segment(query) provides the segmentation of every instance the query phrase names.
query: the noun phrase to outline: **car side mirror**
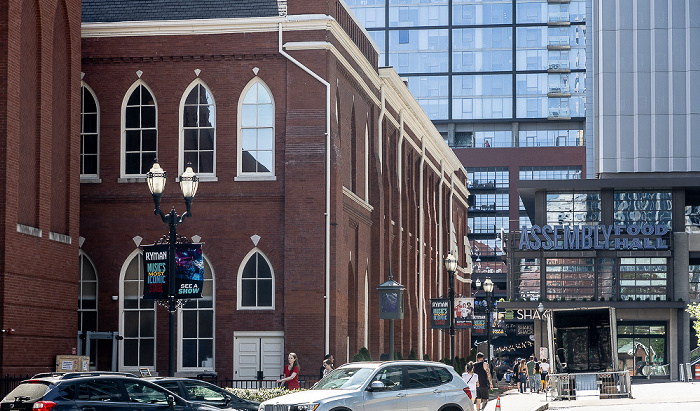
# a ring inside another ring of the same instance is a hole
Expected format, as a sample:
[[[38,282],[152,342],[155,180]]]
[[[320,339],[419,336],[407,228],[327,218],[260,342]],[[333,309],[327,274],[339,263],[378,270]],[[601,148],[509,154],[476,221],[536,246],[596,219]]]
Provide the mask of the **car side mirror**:
[[[386,387],[384,383],[380,381],[374,381],[370,383],[369,391],[375,392],[376,391],[382,391],[386,389]]]
[[[168,406],[170,410],[174,410],[175,408],[175,399],[173,395],[168,395],[167,402],[168,400]]]

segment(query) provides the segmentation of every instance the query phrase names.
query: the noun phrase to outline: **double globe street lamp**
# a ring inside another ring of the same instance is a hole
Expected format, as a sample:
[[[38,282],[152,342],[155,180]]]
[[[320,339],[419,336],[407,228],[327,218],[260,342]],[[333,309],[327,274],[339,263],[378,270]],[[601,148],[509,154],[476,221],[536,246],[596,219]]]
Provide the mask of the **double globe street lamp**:
[[[191,216],[191,205],[198,187],[199,179],[189,165],[180,177],[180,188],[186,204],[186,212],[178,216],[173,205],[170,212],[166,214],[160,208],[161,198],[165,188],[167,173],[160,166],[157,161],[146,175],[147,182],[155,204],[154,214],[160,215],[162,221],[169,225],[168,272],[167,278],[168,286],[169,336],[169,376],[174,376],[175,368],[175,356],[176,341],[175,326],[176,320],[175,315],[176,309],[175,268],[175,247],[177,239],[176,226],[184,222],[185,218]]]
[[[486,294],[487,310],[486,326],[487,328],[487,350],[486,357],[490,362],[491,352],[491,333],[492,311],[492,307],[491,298],[494,288],[494,284],[488,276],[483,283],[483,289]],[[477,279],[476,284],[475,283],[477,289],[481,288],[482,286],[480,279]]]

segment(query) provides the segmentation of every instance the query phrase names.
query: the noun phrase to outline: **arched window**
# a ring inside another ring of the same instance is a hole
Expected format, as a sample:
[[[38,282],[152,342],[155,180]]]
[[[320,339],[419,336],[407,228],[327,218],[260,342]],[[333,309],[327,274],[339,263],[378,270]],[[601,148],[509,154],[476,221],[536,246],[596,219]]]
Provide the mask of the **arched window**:
[[[144,286],[143,257],[141,250],[135,250],[122,268],[121,280],[120,301],[122,310],[120,324],[120,335],[124,337],[122,344],[121,369],[135,371],[139,368],[145,367],[153,369],[155,365],[155,336],[156,316],[154,300],[142,299]]]
[[[239,139],[238,152],[238,174],[237,179],[241,180],[250,179],[265,179],[274,178],[274,159],[275,129],[274,125],[275,115],[274,101],[268,88],[259,78],[255,78],[246,86],[239,101],[238,118]]]
[[[94,332],[98,331],[97,321],[98,317],[97,302],[97,294],[98,286],[96,270],[94,265],[88,256],[82,251],[79,252],[79,268],[80,272],[79,289],[78,322],[78,329],[85,336],[88,331]],[[97,343],[92,343],[88,354],[93,362],[97,357]]]
[[[122,152],[122,177],[143,177],[152,166],[157,156],[157,105],[152,93],[140,79],[127,92],[123,103],[122,118],[123,129]]]
[[[274,309],[274,272],[270,263],[266,256],[259,249],[253,249],[244,259],[239,271],[238,278],[238,309]]]
[[[209,175],[214,176],[216,171],[215,154],[216,107],[212,93],[201,80],[196,79],[188,88],[183,95],[180,109],[181,115],[180,172],[184,171],[187,165],[191,165],[195,173],[200,177]]]
[[[83,82],[81,89],[81,134],[80,157],[80,170],[81,178],[97,178],[99,167],[99,105],[96,97],[92,89]]]
[[[215,356],[214,332],[215,328],[215,315],[214,274],[209,260],[204,256],[204,279],[201,298],[189,300],[182,308],[178,326],[181,338],[180,343],[180,353],[179,370],[214,370]]]
[[[93,263],[85,253],[80,251],[79,257],[80,283],[78,315],[79,324],[78,329],[83,332],[90,331],[97,331],[97,279],[96,270]]]

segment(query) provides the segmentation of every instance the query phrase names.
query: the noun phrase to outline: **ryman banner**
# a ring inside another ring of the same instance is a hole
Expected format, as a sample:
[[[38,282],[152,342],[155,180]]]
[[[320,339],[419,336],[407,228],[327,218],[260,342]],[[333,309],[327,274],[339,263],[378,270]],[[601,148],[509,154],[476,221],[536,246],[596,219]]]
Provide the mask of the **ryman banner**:
[[[184,299],[201,298],[204,271],[203,264],[202,244],[176,244],[175,249],[175,299]],[[169,276],[168,269],[168,245],[164,244],[143,246],[144,264],[144,299],[167,299],[169,290],[168,280]]]

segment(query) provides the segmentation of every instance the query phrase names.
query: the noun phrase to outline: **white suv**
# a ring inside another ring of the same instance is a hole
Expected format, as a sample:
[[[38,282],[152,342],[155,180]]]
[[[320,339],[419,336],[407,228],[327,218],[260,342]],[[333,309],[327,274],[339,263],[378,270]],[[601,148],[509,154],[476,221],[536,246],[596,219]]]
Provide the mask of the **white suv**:
[[[473,411],[473,404],[467,393],[467,385],[452,367],[439,362],[415,361],[390,361],[388,362],[362,362],[345,364],[332,372],[307,391],[302,391],[271,399],[262,403],[258,411],[384,411],[388,410]]]

